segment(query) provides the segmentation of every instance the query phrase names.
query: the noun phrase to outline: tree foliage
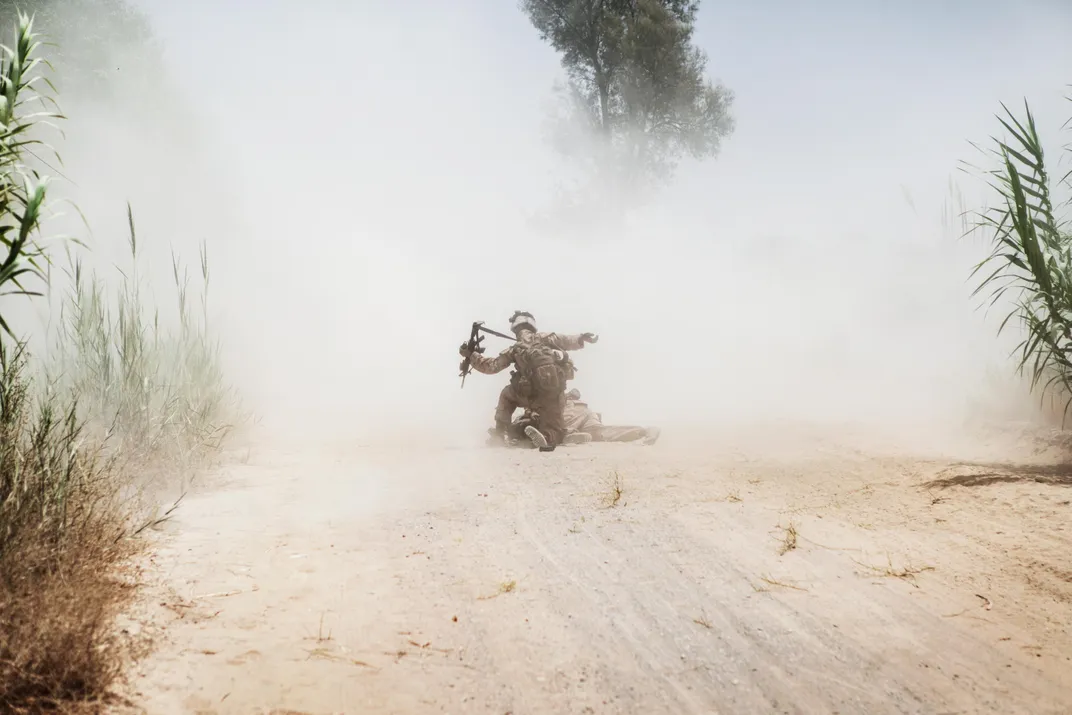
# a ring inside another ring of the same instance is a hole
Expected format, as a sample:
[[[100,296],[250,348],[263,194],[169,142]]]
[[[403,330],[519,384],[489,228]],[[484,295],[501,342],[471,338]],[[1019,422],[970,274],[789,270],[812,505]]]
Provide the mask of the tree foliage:
[[[585,127],[585,143],[594,137],[603,140],[588,144],[596,149],[596,160],[630,183],[644,177],[667,178],[685,154],[698,159],[713,157],[734,128],[731,115],[732,91],[706,78],[707,56],[692,43],[699,0],[522,0],[522,7],[539,33],[560,55],[568,77],[569,119]],[[580,153],[580,141],[559,147],[572,154]]]

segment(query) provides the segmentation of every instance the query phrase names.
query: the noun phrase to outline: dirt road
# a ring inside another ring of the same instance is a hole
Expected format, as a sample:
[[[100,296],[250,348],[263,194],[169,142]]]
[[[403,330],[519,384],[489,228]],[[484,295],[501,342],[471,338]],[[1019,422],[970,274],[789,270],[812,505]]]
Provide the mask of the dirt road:
[[[340,450],[309,453],[256,449],[227,467],[183,505],[163,530],[134,629],[154,639],[155,651],[132,672],[130,692],[148,713],[763,713],[1072,713],[1072,473],[1026,451],[1017,464],[994,464],[1009,448],[975,449],[975,465],[951,456],[923,459],[768,433],[755,438],[728,435],[703,447],[675,445],[670,437],[652,448],[617,445],[579,445],[550,454],[488,450]]]

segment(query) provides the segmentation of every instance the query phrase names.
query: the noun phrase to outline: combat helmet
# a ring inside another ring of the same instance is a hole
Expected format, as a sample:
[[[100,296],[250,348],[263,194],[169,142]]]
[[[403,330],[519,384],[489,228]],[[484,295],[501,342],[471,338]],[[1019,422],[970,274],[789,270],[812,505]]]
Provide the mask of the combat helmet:
[[[515,334],[519,333],[521,329],[526,328],[533,332],[537,332],[534,317],[532,314],[526,311],[515,311],[509,320],[510,326],[512,330]]]

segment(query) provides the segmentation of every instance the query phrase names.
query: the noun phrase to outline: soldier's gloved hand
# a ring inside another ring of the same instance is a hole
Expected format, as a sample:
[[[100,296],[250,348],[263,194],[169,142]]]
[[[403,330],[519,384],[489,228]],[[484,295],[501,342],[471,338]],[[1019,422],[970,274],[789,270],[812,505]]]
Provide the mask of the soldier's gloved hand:
[[[474,351],[469,348],[468,343],[462,343],[459,349],[459,354],[464,358],[469,358]]]
[[[598,334],[590,333],[583,333],[581,336],[582,341],[593,344],[597,343],[599,338]]]

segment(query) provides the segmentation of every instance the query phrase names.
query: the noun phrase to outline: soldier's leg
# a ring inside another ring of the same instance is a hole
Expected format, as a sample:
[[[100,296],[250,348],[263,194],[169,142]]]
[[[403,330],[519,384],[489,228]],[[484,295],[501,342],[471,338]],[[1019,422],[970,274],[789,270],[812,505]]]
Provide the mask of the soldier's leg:
[[[533,402],[533,408],[539,415],[538,431],[547,442],[547,446],[554,447],[561,444],[566,433],[566,427],[564,414],[565,404],[565,392],[558,391],[549,394],[539,395]]]
[[[525,428],[536,423],[535,416],[530,410],[526,409],[522,416],[514,420],[511,425],[508,434],[510,440],[515,441],[528,442],[527,437],[525,432]]]
[[[602,425],[588,430],[594,442],[631,442],[643,440],[648,434],[648,429],[634,426],[613,426]]]
[[[494,427],[488,429],[488,436],[486,444],[493,447],[506,446],[511,437],[511,432],[513,431],[512,418],[513,414],[520,405],[516,391],[512,385],[508,384],[500,393],[494,416]]]
[[[505,435],[509,432],[511,425],[513,414],[520,407],[524,407],[523,402],[518,395],[516,390],[512,384],[507,384],[500,393],[495,413],[495,431]]]

